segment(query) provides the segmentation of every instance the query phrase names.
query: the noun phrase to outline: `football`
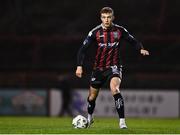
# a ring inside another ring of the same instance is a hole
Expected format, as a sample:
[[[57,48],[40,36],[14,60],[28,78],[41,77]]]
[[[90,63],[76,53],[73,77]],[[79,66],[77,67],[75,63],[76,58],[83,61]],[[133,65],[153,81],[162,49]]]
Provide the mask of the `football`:
[[[81,115],[77,115],[77,116],[73,118],[72,123],[73,127],[76,128],[81,128],[79,129],[87,128],[88,124],[88,123],[87,119],[83,116]]]

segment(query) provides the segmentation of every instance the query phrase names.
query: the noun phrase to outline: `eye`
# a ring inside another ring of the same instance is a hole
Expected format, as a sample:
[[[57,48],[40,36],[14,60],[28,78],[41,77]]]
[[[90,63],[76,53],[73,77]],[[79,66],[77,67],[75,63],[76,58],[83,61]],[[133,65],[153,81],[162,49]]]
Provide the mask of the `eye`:
[[[109,16],[106,18],[110,19],[113,17]]]
[[[103,16],[100,18],[104,19],[107,17]]]

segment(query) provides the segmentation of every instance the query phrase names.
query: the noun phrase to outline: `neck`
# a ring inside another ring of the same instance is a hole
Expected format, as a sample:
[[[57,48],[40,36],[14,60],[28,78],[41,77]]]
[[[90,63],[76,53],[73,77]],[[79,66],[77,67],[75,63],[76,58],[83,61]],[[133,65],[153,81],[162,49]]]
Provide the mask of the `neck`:
[[[106,27],[102,24],[101,23],[102,28],[106,30],[110,28],[112,28],[110,27],[114,24],[113,23],[108,27]]]

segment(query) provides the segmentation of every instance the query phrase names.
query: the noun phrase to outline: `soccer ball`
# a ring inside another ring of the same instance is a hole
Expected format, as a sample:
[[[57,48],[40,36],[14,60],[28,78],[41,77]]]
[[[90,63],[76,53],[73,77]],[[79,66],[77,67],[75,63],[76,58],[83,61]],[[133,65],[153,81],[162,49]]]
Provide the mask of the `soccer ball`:
[[[73,117],[72,124],[74,128],[79,128],[84,129],[82,128],[87,128],[88,124],[88,123],[87,119],[83,116],[81,115],[77,115],[74,119]]]

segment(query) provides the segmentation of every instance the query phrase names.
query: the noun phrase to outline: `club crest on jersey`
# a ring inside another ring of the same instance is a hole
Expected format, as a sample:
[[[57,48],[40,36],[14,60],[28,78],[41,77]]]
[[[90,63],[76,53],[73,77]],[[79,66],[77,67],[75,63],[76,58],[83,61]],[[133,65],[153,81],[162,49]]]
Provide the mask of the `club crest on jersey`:
[[[114,38],[117,39],[118,39],[118,32],[113,32]]]

